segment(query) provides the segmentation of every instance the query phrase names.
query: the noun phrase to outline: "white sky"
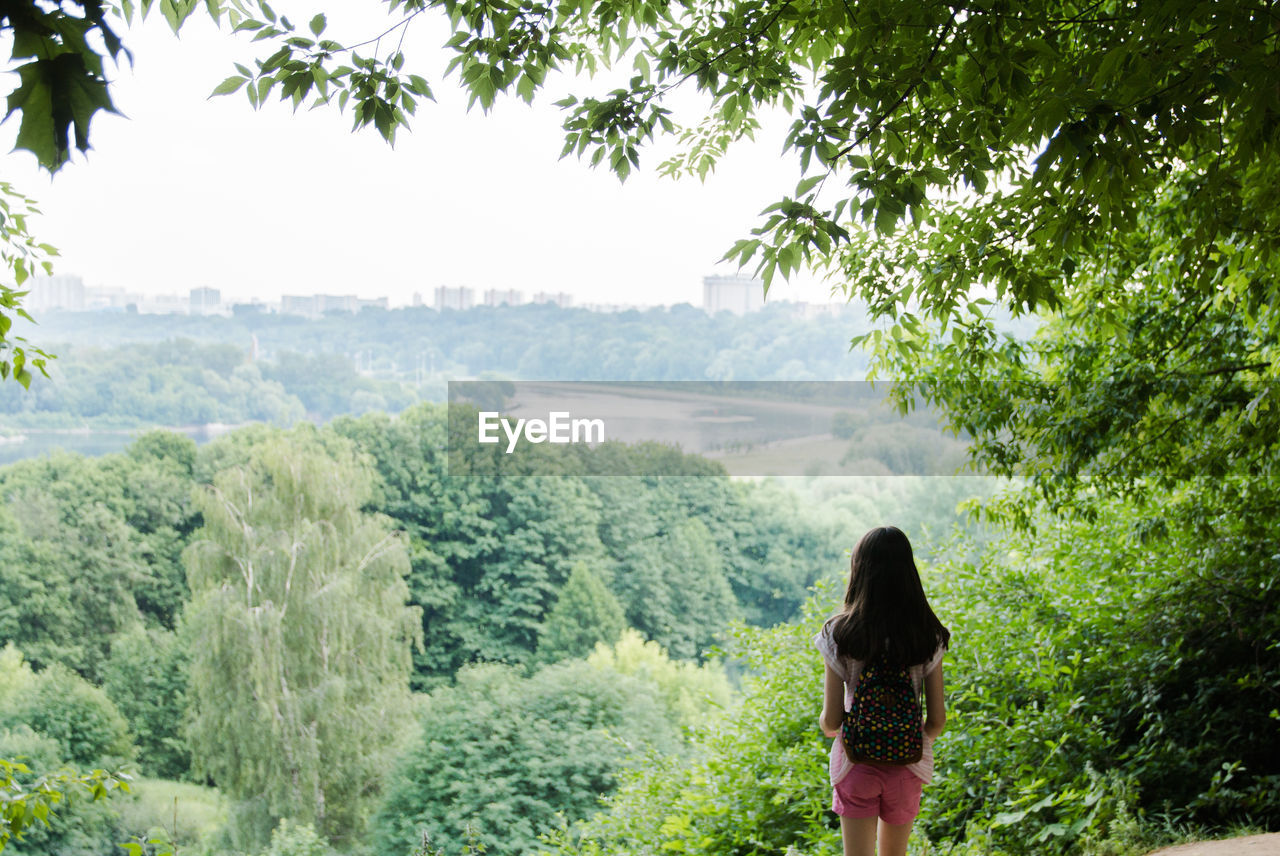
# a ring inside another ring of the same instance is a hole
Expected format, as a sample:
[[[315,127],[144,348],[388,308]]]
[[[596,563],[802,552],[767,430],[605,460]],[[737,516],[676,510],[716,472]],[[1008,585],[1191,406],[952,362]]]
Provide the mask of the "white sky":
[[[117,286],[150,294],[181,293],[201,284],[222,289],[225,299],[277,299],[281,293],[353,293],[407,304],[416,290],[430,303],[436,285],[572,292],[578,302],[701,303],[701,276],[735,271],[715,263],[737,238],[746,237],[760,210],[793,189],[800,175],[794,158],[781,156],[784,120],[733,152],[706,182],[657,178],[658,152],[642,152],[642,170],[620,186],[614,174],[559,156],[561,111],[552,104],[565,91],[597,95],[611,88],[605,81],[555,82],[531,108],[513,98],[501,100],[491,115],[467,111],[457,84],[441,79],[443,28],[436,22],[415,21],[405,45],[409,69],[429,78],[438,101],[424,103],[393,151],[371,128],[352,135],[349,117],[331,109],[293,114],[287,105],[274,103],[255,114],[242,93],[208,100],[206,95],[233,71],[232,62],[271,52],[213,28],[200,9],[176,39],[158,16],[124,36],[136,62],[115,72],[114,103],[128,119],[99,114],[92,127],[93,149],[51,180],[25,151],[8,156],[4,176],[39,202],[44,214],[33,224],[40,237],[62,250],[56,272],[80,274],[90,286]],[[358,7],[375,12],[359,24],[336,20],[334,4],[279,3],[303,29],[312,12],[329,5],[329,36],[351,44],[386,28],[380,4],[367,0]],[[797,284],[775,283],[769,298],[827,301],[829,288],[808,277]],[[11,147],[17,120],[0,126],[0,143]]]

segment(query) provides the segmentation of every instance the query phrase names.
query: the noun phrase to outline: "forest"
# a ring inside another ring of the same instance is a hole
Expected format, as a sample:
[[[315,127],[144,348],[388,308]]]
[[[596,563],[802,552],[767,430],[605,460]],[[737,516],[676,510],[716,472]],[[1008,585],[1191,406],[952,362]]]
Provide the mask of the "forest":
[[[323,426],[247,426],[203,445],[165,430],[143,434],[122,453],[90,458],[64,453],[22,461],[0,469],[0,640],[0,756],[25,766],[7,774],[13,783],[62,782],[49,827],[33,820],[5,849],[15,854],[108,854],[135,840],[145,852],[276,855],[493,852],[534,853],[824,851],[836,831],[823,786],[826,745],[817,730],[822,665],[809,640],[838,601],[851,538],[874,522],[893,521],[914,534],[928,593],[957,640],[948,659],[949,726],[918,828],[939,853],[1126,853],[1203,828],[1265,828],[1274,823],[1275,766],[1274,711],[1256,703],[1268,682],[1268,600],[1228,584],[1226,573],[1186,575],[1191,556],[1205,557],[1198,527],[1173,518],[1156,527],[1130,499],[1098,500],[1090,520],[1036,513],[1034,529],[979,523],[956,510],[981,501],[989,514],[1025,510],[1028,482],[965,478],[732,480],[696,456],[666,453],[661,476],[448,476],[446,407],[420,403],[399,414],[340,415]],[[612,453],[654,455],[641,446]]]
[[[335,313],[318,320],[260,312],[220,317],[55,312],[17,327],[39,337],[57,357],[48,366],[54,380],[25,390],[17,384],[0,385],[0,429],[89,427],[108,429],[264,421],[286,426],[303,417],[322,422],[340,414],[380,411],[395,413],[417,401],[444,401],[446,378],[487,377],[588,380],[853,380],[862,377],[867,360],[848,351],[847,340],[859,314],[851,309],[838,318],[802,319],[782,303],[742,317],[723,312],[714,317],[688,305],[609,314],[546,304],[438,312],[427,308],[365,309],[357,314]]]
[[[18,462],[0,471],[5,506],[0,539],[0,638],[5,642],[0,685],[0,754],[42,774],[72,767],[136,771],[131,793],[97,803],[74,793],[49,829],[36,825],[6,847],[13,853],[103,854],[154,827],[168,828],[184,852],[301,853],[299,837],[345,852],[408,852],[422,834],[530,854],[557,825],[587,818],[635,764],[699,757],[696,735],[737,706],[750,665],[727,648],[736,628],[786,627],[801,615],[817,581],[838,579],[854,522],[887,513],[917,531],[950,532],[956,503],[973,493],[975,479],[871,479],[859,489],[731,480],[692,456],[666,455],[669,472],[645,478],[575,475],[472,478],[447,475],[445,406],[422,404],[393,417],[381,413],[337,417],[321,428],[249,426],[201,446],[165,430],[143,434],[124,453],[94,458],[60,454]]]

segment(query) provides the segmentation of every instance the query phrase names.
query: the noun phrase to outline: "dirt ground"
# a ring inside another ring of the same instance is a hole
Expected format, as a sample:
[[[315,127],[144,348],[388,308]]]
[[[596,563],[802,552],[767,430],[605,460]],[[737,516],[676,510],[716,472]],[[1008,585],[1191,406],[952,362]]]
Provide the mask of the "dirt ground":
[[[1217,841],[1200,842],[1175,846],[1155,851],[1147,856],[1280,856],[1280,833],[1271,833]]]

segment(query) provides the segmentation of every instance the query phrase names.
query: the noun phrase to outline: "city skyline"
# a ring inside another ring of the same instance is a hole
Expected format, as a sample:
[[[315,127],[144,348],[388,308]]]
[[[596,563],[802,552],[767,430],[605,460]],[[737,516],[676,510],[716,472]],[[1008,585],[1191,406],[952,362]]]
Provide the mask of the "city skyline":
[[[353,294],[301,293],[283,294],[277,299],[265,299],[260,296],[245,300],[207,286],[195,286],[182,293],[145,294],[116,287],[100,287],[86,284],[80,275],[64,274],[32,277],[25,285],[29,292],[24,305],[36,318],[55,311],[124,311],[142,314],[224,315],[253,310],[318,318],[330,312],[358,312],[365,308],[395,309],[410,308],[463,311],[480,306],[489,307],[549,304],[601,312],[671,308],[676,305],[692,305],[713,315],[724,310],[740,315],[762,310],[766,305],[761,296],[762,281],[755,277],[714,275],[702,277],[702,301],[655,304],[580,302],[567,292],[534,292],[530,295],[519,289],[486,289],[482,294],[467,286],[438,286],[429,299],[415,291],[409,303],[394,303],[386,296],[364,296]],[[776,301],[789,305],[807,315],[830,314],[845,303],[814,303],[792,300]]]
[[[113,96],[122,116],[100,114],[93,124],[94,149],[49,181],[25,151],[10,156],[9,178],[18,190],[36,198],[43,213],[31,221],[40,238],[60,248],[55,272],[81,275],[89,285],[155,294],[172,292],[175,285],[207,286],[244,300],[299,291],[387,296],[397,306],[440,286],[569,293],[577,303],[698,304],[702,276],[738,273],[719,258],[759,222],[758,212],[794,188],[799,168],[780,154],[786,124],[768,116],[756,140],[731,151],[706,181],[659,179],[655,171],[671,146],[656,145],[626,184],[571,157],[561,161],[561,112],[551,104],[562,91],[597,92],[610,81],[554,81],[533,107],[506,98],[487,116],[469,111],[452,81],[430,74],[438,101],[424,104],[393,150],[372,132],[350,133],[349,117],[326,109],[297,112],[274,103],[255,113],[240,95],[209,99],[207,95],[254,47],[196,17],[176,40],[158,17],[124,34],[135,64],[113,70]],[[826,302],[828,288],[803,275],[798,283],[774,282],[771,298]],[[425,23],[408,34],[406,52],[430,66],[443,35]],[[343,21],[335,11],[330,30],[360,33],[371,21]],[[0,139],[12,142],[15,124],[0,125]]]

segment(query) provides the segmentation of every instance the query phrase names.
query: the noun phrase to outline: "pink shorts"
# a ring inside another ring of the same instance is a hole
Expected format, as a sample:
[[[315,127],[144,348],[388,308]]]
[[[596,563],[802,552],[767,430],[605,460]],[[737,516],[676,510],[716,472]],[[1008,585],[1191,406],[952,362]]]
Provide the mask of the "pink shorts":
[[[923,782],[905,767],[858,763],[833,788],[832,810],[838,815],[853,818],[879,817],[886,823],[897,825],[913,822],[919,811]]]

